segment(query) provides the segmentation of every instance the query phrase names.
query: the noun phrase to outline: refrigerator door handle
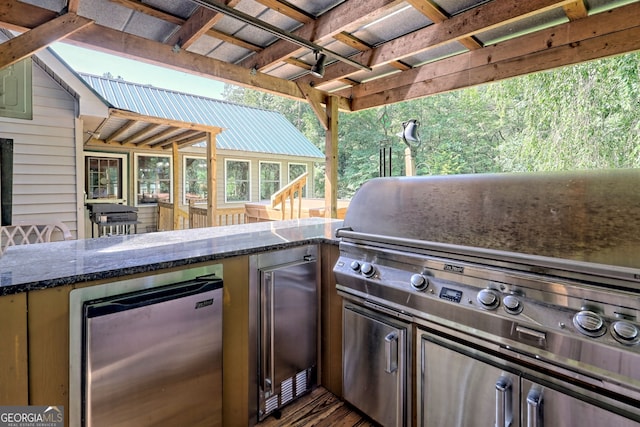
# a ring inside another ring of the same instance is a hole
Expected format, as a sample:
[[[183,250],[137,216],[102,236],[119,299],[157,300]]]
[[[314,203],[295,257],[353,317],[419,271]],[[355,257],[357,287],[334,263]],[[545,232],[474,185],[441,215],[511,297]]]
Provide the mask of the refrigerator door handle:
[[[497,381],[495,385],[496,389],[496,420],[495,427],[510,427],[512,420],[512,411],[511,404],[512,400],[511,396],[512,390],[512,386],[511,379],[503,374]]]
[[[398,367],[398,335],[396,331],[393,331],[386,335],[384,339],[385,341],[385,373],[393,373],[397,371]]]
[[[526,402],[527,400],[527,427],[542,427],[542,390],[538,387],[533,386],[530,390],[527,395]]]
[[[273,344],[274,334],[274,317],[273,308],[274,302],[273,281],[273,272],[263,272],[262,291],[263,306],[261,324],[261,339],[263,352],[261,350],[261,364],[262,386],[265,397],[270,397],[274,392],[272,380],[274,372],[274,348]]]

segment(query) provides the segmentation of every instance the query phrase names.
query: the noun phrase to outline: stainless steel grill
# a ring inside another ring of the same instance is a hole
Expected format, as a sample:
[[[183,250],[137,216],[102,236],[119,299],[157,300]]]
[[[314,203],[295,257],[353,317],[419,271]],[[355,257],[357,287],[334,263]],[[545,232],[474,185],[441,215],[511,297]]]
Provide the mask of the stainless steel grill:
[[[87,208],[89,212],[90,221],[98,228],[97,237],[107,234],[124,234],[137,233],[138,215],[138,208],[133,206],[124,205],[116,203],[88,203]],[[92,224],[92,237],[94,237],[94,228]],[[133,225],[133,231],[131,228]]]
[[[640,170],[543,174],[508,174],[374,179],[366,183],[353,198],[341,230],[340,257],[334,268],[339,291],[345,298],[345,309],[361,307],[378,320],[403,319],[415,336],[404,362],[417,368],[404,382],[407,389],[416,387],[418,421],[427,426],[438,425],[440,411],[454,411],[460,419],[446,421],[451,425],[481,425],[482,410],[462,411],[459,406],[483,396],[485,384],[470,389],[468,384],[456,386],[449,391],[461,401],[438,401],[435,375],[445,375],[439,381],[446,382],[449,370],[463,369],[432,357],[446,347],[449,362],[463,355],[464,365],[477,362],[498,370],[496,376],[508,378],[512,397],[493,398],[486,425],[539,425],[546,419],[547,425],[574,425],[595,426],[604,421],[636,426],[640,418],[640,256]],[[547,396],[544,406],[527,403],[527,394]],[[589,414],[579,425],[571,411]],[[494,382],[490,395],[494,396],[505,378]],[[343,376],[346,389],[351,384],[348,371]],[[352,351],[345,339],[345,358]]]

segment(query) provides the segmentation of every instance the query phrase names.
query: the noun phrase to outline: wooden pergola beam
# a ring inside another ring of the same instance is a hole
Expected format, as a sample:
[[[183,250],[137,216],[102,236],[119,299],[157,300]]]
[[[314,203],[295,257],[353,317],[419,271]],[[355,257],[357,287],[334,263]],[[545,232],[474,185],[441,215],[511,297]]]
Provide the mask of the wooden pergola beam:
[[[116,139],[138,123],[138,122],[139,121],[130,119],[122,126],[116,130],[104,140],[107,143],[111,143],[116,142]]]
[[[121,145],[127,145],[132,143],[143,136],[146,135],[161,126],[160,124],[156,123],[151,123],[128,137],[121,141]]]
[[[205,34],[210,37],[229,43],[234,45],[254,52],[258,52],[262,50],[262,47],[239,38],[215,29],[211,28]]]
[[[169,119],[144,115],[129,111],[117,109],[110,109],[110,117],[115,118],[120,118],[144,122],[154,124],[170,126],[178,128],[195,130],[199,130],[204,132],[211,131],[214,127],[202,124]],[[218,128],[220,132],[222,128]]]
[[[312,65],[305,62],[297,58],[290,57],[290,58],[285,59],[284,62],[298,67],[306,70],[310,70],[312,67]]]
[[[220,14],[217,12],[201,7],[199,7],[186,21],[166,42],[169,45],[185,49],[189,47],[219,20]]]
[[[68,0],[67,5],[68,12],[72,13],[77,14],[79,6],[80,0]]]
[[[201,142],[206,139],[207,134],[211,134],[211,132],[205,133],[207,132],[199,132],[199,133],[192,136],[177,140],[176,143],[180,149],[181,148],[187,146],[192,145],[195,143]]]
[[[177,25],[183,25],[186,20],[184,19],[156,8],[141,1],[137,0],[108,0],[117,4],[130,9],[161,20]]]
[[[574,2],[564,6],[564,10],[566,15],[572,21],[579,19],[586,18],[588,15],[588,13],[584,0],[576,0]]]
[[[5,42],[0,44],[0,69],[7,67],[29,57],[57,41],[63,39],[77,31],[93,24],[93,21],[75,14],[69,13],[53,19],[36,27]]]
[[[172,47],[162,43],[99,25],[94,23],[69,35],[64,41],[71,44],[163,67],[254,89],[298,100],[305,99],[295,82],[254,71],[239,65],[228,63],[184,50],[174,51]],[[12,2],[11,7],[5,8],[0,7],[0,26],[7,28],[15,28],[21,31],[27,31],[50,20],[55,19],[56,14],[39,7],[20,2]],[[312,89],[309,95],[317,102],[326,103],[327,93],[317,89]],[[350,100],[339,97],[340,110],[350,111]]]
[[[314,21],[314,17],[307,13],[303,10],[294,6],[293,4],[279,1],[280,0],[255,0],[259,3],[290,18],[304,24],[307,24]]]
[[[367,51],[351,56],[354,61],[374,67],[390,63],[421,52],[489,30],[508,23],[513,22],[563,6],[576,0],[493,0],[493,1],[453,17],[438,24],[432,25],[393,40]],[[337,62],[326,67],[324,77],[320,79],[307,75],[297,80],[319,87],[333,80],[351,75],[361,71],[343,62]]]
[[[179,30],[165,42],[173,47],[175,45],[181,48],[186,49],[196,41],[203,35],[207,33],[219,20],[223,18],[222,14],[203,7],[199,7],[181,26]],[[227,2],[228,7],[235,7],[239,2],[239,0],[232,0]]]
[[[430,0],[407,0],[408,3],[412,5],[415,9],[419,11],[428,18],[435,23],[440,23],[445,21],[450,18],[446,12],[445,12],[437,5]],[[470,50],[478,49],[482,47],[482,44],[472,36],[462,38],[458,41]]]
[[[422,97],[527,74],[638,50],[640,50],[640,3],[634,3],[609,12],[605,17],[599,16],[599,25],[595,26],[590,17],[564,24],[486,48],[481,51],[474,51],[394,75],[394,81],[372,82],[344,91],[353,93],[354,98],[353,105],[354,111]],[[609,33],[600,35],[593,28],[608,29]]]
[[[95,24],[71,35],[66,41],[72,44],[97,50],[164,67],[229,83],[247,87],[298,100],[305,99],[305,95],[300,91],[296,83],[291,81],[246,69],[241,66],[225,62],[182,50],[175,52],[170,46],[137,36],[120,32]],[[325,103],[327,94],[320,90],[312,88],[308,94],[311,98],[320,103]],[[345,98],[338,98],[339,108],[346,111],[350,110],[350,101]]]
[[[329,39],[338,33],[342,32],[344,27],[351,27],[356,28],[365,23],[370,22],[383,16],[386,11],[400,4],[404,0],[368,0],[366,1],[346,1],[313,21],[297,29],[293,34],[315,43],[320,43]],[[292,56],[299,56],[294,53],[301,51],[299,47],[287,41],[279,40],[257,54],[251,56],[241,62],[240,66],[251,69],[263,70]]]
[[[179,131],[179,128],[175,127],[169,127],[143,140],[137,142],[134,144],[138,147],[148,145],[152,145],[153,142],[161,140],[165,140],[167,136]]]
[[[211,27],[223,17],[219,14],[213,15],[210,21],[206,22],[201,21],[200,28],[193,22],[187,24],[187,20],[180,17],[155,8],[138,0],[109,0],[120,5],[136,11],[162,20],[177,25],[181,27],[180,31],[166,42],[169,46],[174,46],[179,39],[183,41],[179,46],[184,49],[188,48],[195,40],[203,34],[256,52],[262,50],[261,47],[247,41],[214,29]],[[187,29],[181,28],[189,25],[191,31],[187,33]],[[237,0],[228,4],[230,6],[234,5]]]
[[[300,90],[304,94],[307,101],[323,127],[325,131],[329,130],[329,124],[327,114],[320,103],[314,100],[309,96],[307,94],[311,86],[299,83]]]
[[[19,32],[26,32],[50,21],[56,18],[58,15],[57,13],[43,8],[25,3],[10,2],[11,7],[0,7],[0,27],[5,28]]]
[[[152,148],[156,148],[160,147],[165,149],[170,147],[174,142],[176,143],[179,141],[197,134],[202,134],[202,132],[198,130],[186,130],[174,136],[154,143],[149,146]]]

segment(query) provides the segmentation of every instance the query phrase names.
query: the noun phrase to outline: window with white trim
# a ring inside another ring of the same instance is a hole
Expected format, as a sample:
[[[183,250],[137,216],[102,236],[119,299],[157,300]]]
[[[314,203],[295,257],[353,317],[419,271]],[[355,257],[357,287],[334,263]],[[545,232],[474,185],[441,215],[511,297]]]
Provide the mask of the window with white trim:
[[[276,192],[281,188],[281,164],[277,162],[265,162],[259,162],[260,168],[260,200],[268,200]]]
[[[250,162],[246,160],[241,160],[225,159],[225,202],[250,202]]]
[[[85,186],[85,190],[88,200],[111,199],[119,200],[123,198],[123,157],[118,157],[98,154],[96,155],[89,155],[85,156],[85,163],[86,167],[85,172],[86,181]]]
[[[172,185],[171,156],[157,155],[136,154],[135,161],[135,185],[138,205],[154,204],[160,201],[170,202],[172,199]]]

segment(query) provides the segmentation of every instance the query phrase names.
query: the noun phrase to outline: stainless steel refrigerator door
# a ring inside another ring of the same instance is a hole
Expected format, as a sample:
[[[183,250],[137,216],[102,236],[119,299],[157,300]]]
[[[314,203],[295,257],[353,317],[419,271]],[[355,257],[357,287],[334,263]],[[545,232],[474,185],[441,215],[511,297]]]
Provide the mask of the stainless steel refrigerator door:
[[[371,418],[385,427],[406,425],[405,400],[410,397],[406,394],[406,350],[407,328],[379,317],[373,317],[365,311],[348,304],[343,309],[343,398],[365,413]]]
[[[318,293],[317,295],[316,262],[313,260],[274,267],[269,269],[261,270],[261,337],[260,386],[262,390],[261,403],[263,414],[269,412],[274,408],[286,403],[308,390],[313,383],[317,363]],[[270,401],[270,396],[280,395],[279,403],[274,399]]]
[[[86,319],[85,425],[93,427],[190,426],[222,426],[222,288],[139,307],[97,316]]]
[[[425,427],[519,427],[519,402],[520,378],[519,374],[510,373],[454,350],[428,340],[429,335],[423,333],[419,348],[420,372],[418,391],[418,408],[419,426]]]
[[[573,427],[577,426],[584,427],[600,427],[604,426],[627,427],[639,427],[640,423],[621,416],[563,393],[527,380],[523,379],[522,397],[523,419],[522,427]],[[598,399],[604,401],[606,397],[602,396]]]

